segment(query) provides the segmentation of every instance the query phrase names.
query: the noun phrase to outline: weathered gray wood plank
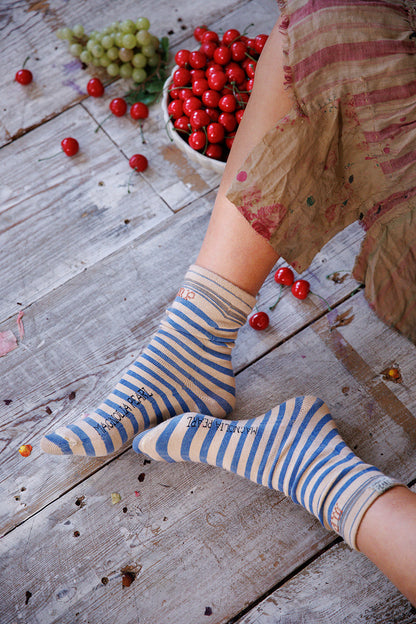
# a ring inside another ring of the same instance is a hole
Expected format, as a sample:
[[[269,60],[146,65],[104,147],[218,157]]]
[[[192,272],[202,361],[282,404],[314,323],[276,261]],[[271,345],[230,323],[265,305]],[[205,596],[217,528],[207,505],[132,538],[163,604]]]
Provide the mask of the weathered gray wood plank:
[[[396,622],[402,624],[414,624],[416,620],[416,610],[378,569],[363,555],[348,548],[343,542],[334,546],[268,597],[245,616],[238,620],[238,624],[389,624]]]
[[[134,185],[128,190],[128,183],[132,172],[127,160],[104,133],[94,134],[96,124],[81,106],[77,106],[3,148],[2,189],[3,202],[0,211],[0,273],[6,278],[0,281],[0,318],[5,318],[10,312],[12,302],[19,301],[26,306],[170,216],[171,212],[140,174],[134,174]],[[68,158],[61,150],[60,141],[68,135],[78,139],[81,148],[77,155]],[[45,158],[58,153],[55,158],[39,162],[39,158]]]
[[[240,5],[250,3],[233,0],[214,0],[208,3],[199,2],[195,4],[180,0],[174,5],[166,0],[142,0],[139,6],[131,0],[125,0],[122,4],[103,0],[96,11],[94,2],[87,4],[78,0],[68,3],[63,0],[44,2],[18,0],[1,6],[0,52],[2,60],[2,70],[0,74],[0,90],[8,96],[0,111],[0,146],[27,130],[40,124],[86,97],[86,85],[89,75],[77,60],[70,56],[66,43],[56,39],[56,29],[66,26],[70,27],[77,23],[83,24],[87,32],[101,29],[117,20],[128,18],[136,18],[142,15],[148,16],[151,22],[151,31],[159,37],[169,35],[172,45],[192,33],[194,27],[202,23],[210,23],[222,16],[227,15]],[[33,83],[25,87],[14,82],[14,75],[28,55],[32,56],[28,65],[34,76]]]
[[[4,586],[6,596],[2,600],[9,615],[4,624],[12,623],[17,614],[39,622],[73,622],[76,612],[91,620],[127,622],[138,616],[141,622],[205,622],[204,609],[208,605],[213,611],[210,622],[225,622],[272,588],[334,538],[314,519],[280,495],[213,468],[187,465],[146,464],[130,450],[121,456],[5,536],[0,543],[3,570],[14,564],[13,582]],[[331,405],[341,433],[364,460],[375,463],[388,473],[407,481],[415,477],[416,444],[413,419],[414,395],[406,395],[399,405],[401,418],[390,412],[392,388],[374,372],[372,382],[359,376],[356,369],[337,356],[327,339],[331,332],[324,317],[237,375],[240,417],[251,416],[290,396],[307,391],[320,395]],[[356,318],[362,316],[368,343],[379,341],[382,328],[363,299],[362,293],[340,306],[341,311],[351,304]],[[84,470],[84,459],[48,458],[38,470],[49,464],[50,480],[64,466],[68,478],[75,469]],[[120,572],[127,564],[140,573],[130,588],[122,590]],[[414,386],[415,369],[403,367],[403,375],[410,386]],[[414,352],[414,346],[399,337],[403,354]],[[123,501],[115,506],[111,504],[111,492],[120,492]],[[36,569],[25,563],[29,547]],[[29,489],[20,493],[20,505],[31,495]],[[396,340],[391,331],[387,329],[381,340]],[[340,328],[339,333],[346,345],[345,328]],[[26,590],[33,595],[25,606]],[[75,503],[83,496],[84,507]],[[103,577],[110,579],[106,586],[101,583]]]

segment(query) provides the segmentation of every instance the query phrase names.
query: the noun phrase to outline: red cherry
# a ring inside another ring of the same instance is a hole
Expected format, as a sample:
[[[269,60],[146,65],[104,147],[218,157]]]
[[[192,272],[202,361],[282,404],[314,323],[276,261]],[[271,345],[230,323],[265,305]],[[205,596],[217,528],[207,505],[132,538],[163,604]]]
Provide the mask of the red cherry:
[[[246,53],[247,49],[246,45],[240,40],[233,42],[230,47],[232,59],[234,61],[239,62],[243,61],[246,57]]]
[[[131,168],[137,171],[142,172],[146,170],[148,166],[148,161],[146,157],[144,155],[140,154],[134,154],[129,160],[129,164]]]
[[[254,42],[254,48],[257,53],[258,54],[262,54],[261,53],[268,38],[268,35],[264,34],[260,34],[255,37]]]
[[[93,78],[88,81],[87,86],[87,92],[90,96],[95,97],[101,97],[104,93],[104,87],[100,79],[98,78]]]
[[[221,124],[216,122],[212,122],[212,123],[208,125],[206,130],[207,132],[208,141],[211,143],[219,143],[224,140],[225,132],[224,128]]]
[[[257,62],[250,59],[249,58],[249,62],[246,64],[245,71],[246,73],[249,78],[254,78],[255,73],[257,64]]]
[[[230,49],[226,46],[222,45],[215,49],[214,55],[213,57],[215,62],[221,65],[225,65],[231,61],[231,53]]]
[[[209,86],[206,78],[199,78],[195,80],[194,79],[192,86],[192,91],[195,95],[202,96],[207,91]]]
[[[192,85],[195,81],[196,80],[201,79],[205,79],[205,73],[204,69],[190,69]]]
[[[191,80],[191,75],[189,70],[184,68],[179,68],[174,72],[173,77],[173,83],[175,87],[177,87],[186,86]]]
[[[217,43],[213,41],[207,41],[202,43],[201,42],[200,51],[200,52],[204,53],[207,58],[212,59],[215,51],[217,47]]]
[[[180,99],[184,101],[190,97],[190,92],[189,88],[180,88],[182,89],[178,89],[179,96],[179,100]]]
[[[269,316],[264,312],[260,311],[253,314],[249,319],[249,324],[254,330],[261,331],[267,328],[269,324]]]
[[[189,146],[196,150],[200,150],[204,148],[206,144],[206,137],[204,131],[200,130],[196,130],[196,131],[191,133],[188,139]]]
[[[206,30],[202,35],[201,40],[202,43],[210,42],[219,43],[219,39],[218,34],[214,31],[210,30]]]
[[[237,122],[236,117],[233,113],[225,112],[224,112],[219,115],[218,120],[219,123],[224,126],[225,130],[229,133],[229,132],[233,132],[237,126]]]
[[[189,53],[189,63],[192,68],[196,69],[200,69],[206,66],[207,58],[204,52],[198,51],[194,51]]]
[[[220,100],[220,95],[218,91],[212,90],[206,90],[202,95],[202,101],[204,105],[208,107],[213,108],[217,107]]]
[[[210,117],[211,121],[217,122],[218,120],[219,122],[220,112],[217,108],[206,107],[205,111]]]
[[[190,118],[191,127],[194,129],[200,129],[210,124],[211,120],[210,116],[202,109],[196,109],[191,113]]]
[[[189,56],[190,52],[189,51],[185,49],[180,49],[175,55],[175,60],[176,64],[180,67],[185,67],[189,61]]]
[[[294,275],[292,270],[288,267],[280,267],[275,273],[274,278],[275,282],[282,285],[291,286],[294,281]]]
[[[169,88],[169,94],[172,99],[179,99],[180,95],[180,89],[176,88],[172,85],[170,85]]]
[[[223,67],[220,64],[216,63],[213,60],[208,63],[206,68],[205,73],[207,77],[212,73],[218,72],[218,71],[222,72],[223,71]]]
[[[242,92],[236,92],[235,96],[238,106],[244,109],[249,99],[249,97],[248,93]]]
[[[230,82],[234,82],[238,85],[243,83],[246,78],[246,74],[240,65],[236,63],[232,62],[226,68],[225,72],[227,77]]]
[[[183,114],[183,104],[182,100],[176,99],[178,100],[172,100],[169,104],[167,109],[168,111],[169,116],[176,120],[176,119],[180,118]]]
[[[193,111],[202,108],[202,103],[200,99],[194,96],[192,96],[187,98],[187,99],[183,101],[183,111],[189,118]]]
[[[179,131],[180,132],[184,132],[189,133],[190,131],[190,122],[189,118],[185,115],[182,116],[175,120],[174,125],[175,129]]]
[[[193,33],[194,37],[197,41],[201,41],[201,38],[202,36],[208,29],[206,25],[202,25],[195,28]]]
[[[234,29],[229,29],[223,34],[222,41],[225,45],[230,46],[232,43],[234,41],[240,37],[240,33],[238,30]]]
[[[26,69],[21,69],[16,72],[15,77],[15,81],[22,85],[26,85],[32,82],[33,78],[32,72],[30,70]]]
[[[122,98],[115,98],[110,102],[109,107],[110,111],[116,116],[118,117],[122,117],[127,111],[127,106],[126,101]]]
[[[236,98],[230,92],[229,94],[222,96],[220,100],[218,105],[221,110],[225,112],[233,112],[236,110],[237,106]]]
[[[223,72],[212,72],[208,77],[208,82],[210,89],[216,90],[217,91],[221,91],[224,87],[227,81],[227,77],[226,76]]]
[[[238,109],[235,114],[235,118],[237,122],[237,124],[240,124],[243,116],[244,114],[244,109]]]
[[[66,137],[68,138],[64,138],[61,142],[61,145],[62,149],[67,156],[73,156],[78,152],[79,148],[79,144],[77,140],[71,137]]]
[[[145,119],[147,118],[149,114],[149,110],[147,105],[142,102],[136,102],[131,106],[130,110],[130,114],[133,120]]]
[[[218,144],[212,144],[210,143],[207,148],[205,152],[206,156],[217,160],[221,159],[222,155],[222,149],[220,145]]]
[[[294,282],[291,289],[293,295],[297,298],[302,300],[306,298],[310,290],[310,285],[308,281],[306,280],[301,279]]]

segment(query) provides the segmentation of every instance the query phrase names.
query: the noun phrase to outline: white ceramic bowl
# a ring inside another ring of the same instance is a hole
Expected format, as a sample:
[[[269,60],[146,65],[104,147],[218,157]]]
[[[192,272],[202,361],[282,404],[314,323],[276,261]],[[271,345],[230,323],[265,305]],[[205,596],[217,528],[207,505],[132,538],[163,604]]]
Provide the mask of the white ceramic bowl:
[[[188,143],[181,137],[174,127],[167,110],[169,97],[169,87],[173,79],[173,74],[179,67],[175,66],[165,83],[163,89],[162,101],[161,103],[167,131],[175,144],[182,152],[186,154],[188,158],[198,165],[211,169],[220,174],[223,173],[225,166],[225,162],[210,158],[197,151],[190,147]]]

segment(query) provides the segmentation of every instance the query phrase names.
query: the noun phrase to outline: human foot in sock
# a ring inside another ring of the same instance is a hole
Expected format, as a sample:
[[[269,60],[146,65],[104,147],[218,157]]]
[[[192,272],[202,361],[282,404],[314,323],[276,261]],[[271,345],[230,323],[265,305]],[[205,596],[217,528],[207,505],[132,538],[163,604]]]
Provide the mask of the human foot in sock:
[[[42,451],[53,454],[70,454],[94,456],[104,456],[117,450],[141,431],[183,412],[192,411],[223,417],[232,411],[235,401],[235,387],[231,361],[231,351],[234,345],[238,329],[242,326],[255,303],[255,298],[222,278],[194,264],[186,274],[184,284],[148,346],[134,363],[97,410],[72,423],[44,436],[41,442]]]
[[[364,513],[377,497],[397,483],[384,475],[376,468],[361,461],[347,446],[338,433],[327,407],[321,400],[311,396],[305,396],[292,399],[274,408],[262,416],[248,420],[229,421],[194,413],[188,413],[165,422],[150,431],[139,434],[133,442],[133,449],[156,460],[169,462],[192,461],[218,466],[270,488],[281,491],[317,517],[324,526],[337,532],[354,548],[357,531]]]

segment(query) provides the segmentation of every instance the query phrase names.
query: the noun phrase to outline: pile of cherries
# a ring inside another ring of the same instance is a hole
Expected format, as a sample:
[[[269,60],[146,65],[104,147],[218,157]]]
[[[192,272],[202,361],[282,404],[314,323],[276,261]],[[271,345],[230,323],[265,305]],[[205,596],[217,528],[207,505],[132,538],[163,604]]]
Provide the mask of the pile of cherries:
[[[199,49],[192,51],[181,49],[175,54],[175,61],[178,67],[173,73],[171,85],[169,85],[167,110],[176,131],[194,149],[213,159],[225,161],[231,148],[237,128],[240,122],[251,93],[257,61],[269,36],[260,34],[253,38],[249,38],[235,29],[229,29],[221,37],[214,31],[200,25],[194,31],[194,37],[200,44]]]
[[[306,299],[306,298],[310,291],[310,285],[308,281],[303,279],[295,280],[293,271],[288,267],[280,267],[275,273],[274,278],[275,282],[280,285],[280,289],[279,296],[275,304],[270,307],[270,310],[274,310],[280,299],[282,290],[284,286],[291,286],[291,293],[297,298],[301,300]],[[249,325],[254,329],[258,331],[266,329],[269,324],[269,317],[267,313],[263,311],[257,311],[249,319]]]

